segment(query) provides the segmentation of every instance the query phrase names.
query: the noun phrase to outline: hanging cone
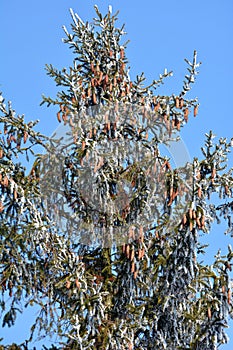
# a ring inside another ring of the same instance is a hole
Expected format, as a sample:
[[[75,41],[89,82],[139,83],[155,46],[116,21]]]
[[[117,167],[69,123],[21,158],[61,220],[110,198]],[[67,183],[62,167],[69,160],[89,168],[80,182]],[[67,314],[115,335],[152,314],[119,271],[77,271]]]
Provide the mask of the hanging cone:
[[[95,72],[93,61],[91,64],[91,70],[94,74],[94,70]]]
[[[196,117],[198,113],[198,106],[197,104],[194,108],[194,117]]]
[[[188,121],[189,109],[187,108],[185,108],[184,113],[184,118],[186,122]]]
[[[216,175],[216,169],[214,166],[212,170],[211,178],[214,179]]]
[[[102,81],[103,76],[103,72],[101,71],[99,76],[98,83],[100,85]]]
[[[143,243],[144,239],[144,234],[143,227],[141,224],[139,231],[139,242]]]
[[[191,220],[192,218],[192,212],[193,214],[192,208],[189,208],[189,216]]]
[[[134,260],[135,252],[134,251],[134,247],[132,247],[130,259],[132,262]]]
[[[17,192],[15,188],[14,191],[13,195],[15,200],[17,199]]]
[[[130,257],[130,246],[128,243],[126,246],[126,255],[129,260]]]
[[[93,92],[92,99],[93,97],[93,103],[96,104],[97,102],[96,94]]]
[[[71,283],[68,279],[66,282],[66,287],[68,290],[71,286]]]
[[[61,118],[60,113],[59,111],[57,114],[57,119],[59,123],[61,122]]]
[[[196,221],[198,228],[201,228],[201,224],[199,216],[198,218],[197,216]]]
[[[191,232],[193,229],[193,223],[190,219],[189,228]]]
[[[76,279],[75,282],[77,288],[80,289],[81,284],[80,283],[78,279]]]
[[[228,289],[227,297],[228,303],[229,304],[231,304],[231,289]]]
[[[187,219],[186,214],[184,214],[183,219],[183,224],[185,225],[187,223]]]
[[[131,273],[134,273],[135,271],[135,263],[133,261],[131,264]]]
[[[24,131],[24,138],[23,136],[24,144],[27,142],[28,135],[28,132],[26,131]]]
[[[72,117],[70,117],[69,122],[70,126],[73,127],[74,125],[74,123]]]
[[[201,226],[204,227],[205,225],[205,216],[204,214],[201,218]]]
[[[5,176],[3,180],[3,183],[4,187],[8,187],[9,181],[7,176]]]

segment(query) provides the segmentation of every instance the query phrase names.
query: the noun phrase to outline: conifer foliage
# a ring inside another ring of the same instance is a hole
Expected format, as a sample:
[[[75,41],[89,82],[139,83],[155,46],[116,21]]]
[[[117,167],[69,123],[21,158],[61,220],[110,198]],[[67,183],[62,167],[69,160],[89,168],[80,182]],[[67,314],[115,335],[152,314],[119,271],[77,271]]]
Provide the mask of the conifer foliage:
[[[25,123],[23,116],[16,116],[10,104],[6,107],[2,96],[0,102],[1,137],[0,142],[0,286],[2,294],[0,306],[3,326],[13,327],[18,313],[25,306],[37,305],[41,310],[31,328],[31,337],[22,344],[2,345],[0,349],[31,349],[30,343],[37,335],[56,336],[57,342],[50,349],[110,350],[123,349],[184,349],[213,350],[227,342],[226,328],[232,313],[231,281],[230,276],[233,254],[230,244],[226,256],[217,251],[212,266],[201,262],[206,247],[200,243],[200,236],[210,233],[214,222],[226,221],[226,234],[233,235],[233,227],[231,223],[233,186],[232,170],[227,168],[227,156],[232,145],[224,137],[215,142],[215,135],[210,131],[202,148],[203,157],[189,162],[184,169],[177,169],[167,156],[161,154],[160,145],[176,139],[190,118],[197,115],[199,105],[197,99],[188,99],[187,95],[196,77],[199,65],[195,51],[191,62],[187,60],[188,70],[180,93],[169,96],[158,95],[159,86],[173,73],[166,71],[146,86],[144,73],[131,80],[126,52],[127,43],[122,42],[125,27],[117,28],[117,14],[112,14],[111,7],[104,16],[95,5],[96,17],[92,23],[85,23],[71,9],[71,33],[64,27],[66,36],[64,40],[74,52],[73,66],[59,70],[50,65],[46,66],[48,75],[54,79],[60,90],[55,99],[43,96],[43,103],[57,106],[57,121],[70,129],[70,137],[65,146],[57,138],[50,139],[34,130],[35,122]],[[29,156],[35,161],[29,173],[24,167],[23,156],[29,161]],[[47,153],[34,153],[38,146]],[[96,193],[87,183],[96,184]],[[130,186],[130,195],[126,190]]]

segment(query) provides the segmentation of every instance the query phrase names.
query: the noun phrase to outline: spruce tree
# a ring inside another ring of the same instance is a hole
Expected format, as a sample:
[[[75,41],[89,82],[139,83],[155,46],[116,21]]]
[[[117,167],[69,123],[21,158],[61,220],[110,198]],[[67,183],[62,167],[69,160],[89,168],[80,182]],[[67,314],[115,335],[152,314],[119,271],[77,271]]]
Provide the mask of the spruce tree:
[[[117,28],[116,23],[118,14],[113,14],[110,6],[106,15],[101,14],[95,5],[96,16],[91,23],[85,23],[71,10],[72,21],[71,33],[64,27],[66,37],[64,41],[73,50],[74,58],[71,67],[59,70],[50,65],[46,66],[48,75],[54,79],[59,89],[56,99],[43,96],[43,103],[57,106],[57,120],[63,126],[50,138],[34,131],[35,122],[25,123],[22,116],[16,117],[10,104],[7,110],[2,97],[1,102],[0,176],[1,186],[0,218],[1,242],[0,246],[2,299],[1,304],[3,325],[13,326],[21,305],[38,305],[41,311],[31,329],[31,337],[22,344],[1,347],[9,349],[30,348],[30,342],[37,332],[47,336],[56,334],[60,340],[50,349],[113,349],[186,349],[211,350],[228,341],[225,331],[232,313],[231,283],[230,275],[233,253],[229,245],[227,256],[218,251],[211,266],[201,261],[205,248],[199,236],[210,233],[214,223],[223,219],[227,222],[226,234],[232,234],[232,169],[227,169],[227,156],[232,144],[222,137],[217,142],[212,131],[207,132],[202,159],[195,158],[179,168],[167,155],[162,153],[160,146],[165,145],[174,153],[175,143],[179,143],[179,136],[190,117],[198,115],[198,100],[187,97],[198,72],[197,54],[195,50],[192,61],[186,60],[188,71],[181,91],[170,96],[158,95],[159,86],[173,73],[166,71],[146,86],[144,73],[131,80],[129,64],[126,55],[127,43],[122,42],[124,26]],[[34,162],[29,172],[23,167],[21,157],[30,153]],[[33,151],[38,144],[44,151],[39,154]],[[10,305],[4,298],[8,293],[10,297]]]

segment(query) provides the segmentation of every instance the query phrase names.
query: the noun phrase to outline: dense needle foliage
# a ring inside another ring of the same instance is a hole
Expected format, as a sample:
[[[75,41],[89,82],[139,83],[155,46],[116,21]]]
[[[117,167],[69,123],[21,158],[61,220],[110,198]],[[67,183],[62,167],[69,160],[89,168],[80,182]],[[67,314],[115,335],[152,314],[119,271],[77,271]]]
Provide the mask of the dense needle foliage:
[[[68,147],[60,146],[60,140],[50,139],[35,131],[33,122],[25,123],[24,118],[16,115],[10,103],[7,108],[2,97],[0,101],[0,121],[1,127],[0,150],[0,264],[1,312],[3,326],[13,327],[18,313],[24,305],[39,305],[40,312],[31,329],[31,338],[19,345],[0,346],[0,349],[30,349],[30,342],[36,334],[57,336],[58,342],[50,349],[133,349],[186,349],[211,350],[228,341],[225,332],[232,310],[231,281],[229,276],[233,254],[230,245],[226,257],[217,252],[213,265],[207,265],[200,261],[206,247],[200,244],[200,235],[209,233],[214,223],[224,219],[227,224],[226,233],[232,235],[233,229],[231,221],[233,185],[232,170],[227,170],[227,156],[232,143],[223,138],[215,142],[213,132],[207,133],[202,159],[195,159],[186,165],[186,182],[182,180],[182,171],[173,166],[171,160],[160,152],[160,145],[176,138],[190,117],[198,113],[198,101],[186,96],[195,80],[198,66],[196,51],[191,62],[187,60],[188,70],[181,92],[170,96],[161,96],[156,92],[164,79],[172,74],[166,71],[148,86],[144,84],[145,78],[143,74],[137,76],[135,81],[131,81],[126,53],[127,43],[121,42],[125,27],[116,27],[117,14],[113,15],[110,8],[104,17],[95,6],[96,14],[93,24],[85,23],[71,11],[73,21],[71,35],[65,27],[66,42],[75,54],[72,67],[60,71],[48,64],[47,72],[61,89],[56,98],[43,97],[43,103],[58,106],[57,120],[70,128],[72,137]],[[95,200],[101,201],[101,208],[95,205],[85,191],[80,191],[83,175],[96,179],[99,192]],[[119,183],[130,184],[132,192],[123,205],[116,201],[123,198]],[[23,165],[30,155],[34,163],[29,173]],[[156,196],[150,196],[152,182],[156,183]],[[34,153],[39,145],[41,154]]]

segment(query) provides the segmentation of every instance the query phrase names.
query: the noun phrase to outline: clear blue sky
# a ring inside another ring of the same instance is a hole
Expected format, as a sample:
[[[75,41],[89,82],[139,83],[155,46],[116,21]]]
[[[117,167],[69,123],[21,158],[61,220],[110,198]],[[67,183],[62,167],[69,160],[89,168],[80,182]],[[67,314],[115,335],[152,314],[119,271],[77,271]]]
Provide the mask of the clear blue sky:
[[[126,29],[130,41],[127,52],[131,68],[131,77],[135,77],[137,73],[144,71],[149,81],[157,77],[166,68],[174,71],[174,77],[167,79],[167,85],[161,89],[159,93],[179,93],[186,70],[185,58],[191,59],[195,48],[198,52],[198,58],[202,63],[197,81],[191,93],[191,97],[199,96],[200,108],[198,118],[192,118],[181,134],[191,156],[200,156],[200,147],[203,142],[205,133],[211,129],[219,136],[225,136],[229,138],[233,137],[232,122],[233,116],[231,104],[232,100],[233,64],[233,0],[197,0],[193,1],[177,0],[148,0],[140,1],[130,0],[126,1],[114,0],[67,0],[33,1],[25,0],[17,1],[1,0],[0,7],[0,37],[1,47],[0,88],[7,100],[12,100],[14,107],[19,114],[25,114],[27,120],[40,119],[39,129],[44,133],[50,135],[57,125],[54,108],[39,107],[42,93],[52,96],[56,94],[55,84],[46,74],[44,69],[45,63],[51,63],[59,69],[72,64],[72,56],[68,46],[63,44],[61,40],[64,35],[61,27],[64,23],[68,28],[71,21],[68,9],[72,7],[80,16],[84,20],[91,20],[94,15],[93,5],[97,4],[101,10],[107,11],[109,3],[113,6],[113,11],[120,10],[119,23],[126,23]],[[3,331],[8,341],[21,341],[29,326],[31,313],[20,319],[15,330]],[[226,244],[233,239],[226,239],[223,234],[221,226],[207,237],[211,244],[208,253],[210,258],[221,246],[224,253]],[[233,324],[229,332],[231,339],[230,344],[221,348],[228,350],[233,349]],[[233,156],[230,160],[232,165]]]

